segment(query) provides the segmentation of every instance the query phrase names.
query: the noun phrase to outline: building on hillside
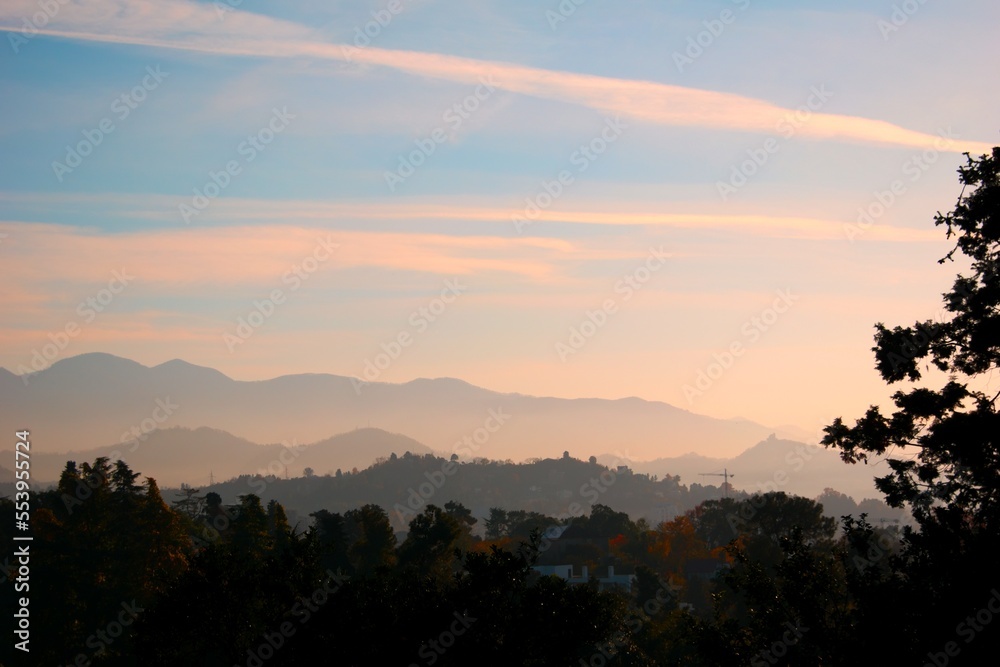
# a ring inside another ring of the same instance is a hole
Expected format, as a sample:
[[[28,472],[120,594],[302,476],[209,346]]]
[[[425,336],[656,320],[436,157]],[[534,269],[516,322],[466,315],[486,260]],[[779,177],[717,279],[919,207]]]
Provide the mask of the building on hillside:
[[[572,585],[585,584],[591,580],[588,566],[582,566],[579,575],[575,575],[573,566],[569,564],[563,565],[537,565],[531,568],[541,576],[557,576]],[[595,577],[600,591],[615,590],[621,590],[625,592],[631,592],[635,578],[635,574],[616,574],[614,566],[608,565],[606,577]]]

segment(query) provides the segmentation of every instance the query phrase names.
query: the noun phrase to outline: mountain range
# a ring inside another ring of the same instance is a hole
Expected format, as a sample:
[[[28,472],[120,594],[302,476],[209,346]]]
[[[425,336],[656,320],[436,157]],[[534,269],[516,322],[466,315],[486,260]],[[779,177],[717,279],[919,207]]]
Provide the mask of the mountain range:
[[[740,419],[724,420],[700,415],[665,403],[638,399],[568,399],[495,392],[452,378],[420,379],[405,383],[360,383],[354,378],[325,374],[289,375],[261,381],[237,381],[213,369],[175,360],[151,367],[110,354],[90,353],[61,360],[35,374],[20,376],[0,367],[0,425],[8,433],[23,429],[31,430],[34,480],[55,480],[67,459],[84,460],[117,452],[136,470],[157,478],[161,484],[206,484],[209,479],[264,472],[298,477],[307,466],[320,474],[370,465],[377,458],[408,452],[517,460],[561,456],[564,450],[581,459],[604,452],[601,462],[627,464],[638,472],[681,475],[684,483],[721,484],[722,477],[699,477],[729,467],[736,475],[733,485],[750,490],[784,472],[787,476],[780,489],[814,496],[830,485],[859,498],[875,495],[872,468],[845,465],[831,452],[777,436],[798,434]],[[805,447],[808,458],[793,451]]]
[[[302,477],[307,469],[316,474],[331,473],[338,469],[366,468],[379,458],[388,458],[394,453],[431,454],[431,449],[405,436],[376,429],[363,428],[315,443],[288,447],[281,444],[257,444],[217,429],[202,427],[195,429],[172,427],[153,431],[142,440],[62,453],[49,452],[36,448],[32,451],[31,466],[33,480],[44,482],[57,480],[67,461],[92,462],[99,457],[125,460],[134,471],[156,479],[161,486],[204,485],[242,475],[272,475],[280,477]],[[6,459],[13,459],[13,453],[9,450],[0,453]],[[0,481],[6,481],[4,471],[0,469]]]
[[[610,451],[641,461],[688,451],[736,454],[774,431],[745,419],[723,420],[700,415],[660,402],[629,398],[615,400],[538,397],[490,391],[453,378],[419,379],[402,384],[374,383],[361,386],[355,378],[324,374],[289,375],[261,381],[236,381],[215,370],[176,360],[151,367],[108,354],[92,353],[60,360],[43,371],[24,377],[0,368],[0,399],[4,406],[0,424],[4,429],[29,428],[42,449],[54,452],[88,449],[128,440],[132,429],[175,426],[216,428],[256,443],[312,443],[365,425],[405,434],[438,451],[451,451],[454,445],[487,424],[491,410],[501,415],[503,424],[477,445],[477,455],[500,459],[559,455],[567,448],[578,457]]]

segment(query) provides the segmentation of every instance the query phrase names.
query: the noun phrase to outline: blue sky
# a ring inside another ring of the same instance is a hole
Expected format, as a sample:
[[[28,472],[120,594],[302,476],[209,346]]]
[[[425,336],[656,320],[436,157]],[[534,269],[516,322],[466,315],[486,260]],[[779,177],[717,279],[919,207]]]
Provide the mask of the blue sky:
[[[105,351],[153,364],[179,357],[249,380],[300,371],[361,376],[378,360],[377,382],[452,375],[497,390],[565,396],[642,396],[708,414],[814,429],[832,414],[852,415],[888,395],[871,368],[871,325],[933,317],[957,267],[934,264],[949,248],[931,217],[954,204],[962,151],[980,154],[998,142],[995,29],[1000,9],[988,1],[927,2],[581,2],[240,2],[8,0],[0,10],[0,152],[0,256],[11,275],[5,296],[0,365],[30,370],[80,352]],[[410,317],[422,307],[442,311],[419,332]],[[448,303],[441,295],[448,279],[467,286]],[[403,333],[411,340],[394,358],[385,351]],[[87,299],[97,299],[102,308],[91,321],[85,316]],[[651,248],[670,257],[651,270]],[[859,226],[859,209],[878,214]],[[796,299],[776,306],[780,291]]]

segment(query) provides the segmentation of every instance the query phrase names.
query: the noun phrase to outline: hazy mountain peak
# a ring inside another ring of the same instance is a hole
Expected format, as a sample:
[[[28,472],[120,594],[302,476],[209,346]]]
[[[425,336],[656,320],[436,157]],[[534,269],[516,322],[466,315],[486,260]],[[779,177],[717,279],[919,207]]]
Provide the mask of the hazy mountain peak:
[[[345,444],[366,446],[375,444],[393,447],[393,451],[398,448],[397,455],[401,455],[407,451],[414,453],[431,453],[431,449],[418,441],[406,435],[389,431],[381,428],[365,426],[333,436],[324,440],[314,443],[310,446],[320,448],[330,446],[337,446]]]
[[[91,352],[77,355],[58,360],[39,373],[94,372],[108,373],[113,372],[138,372],[149,368],[140,363],[123,357],[101,352]]]
[[[177,368],[188,369],[209,370],[221,374],[221,372],[211,368],[194,364],[178,358],[175,358],[152,367],[152,369],[170,369]]]
[[[166,375],[173,377],[180,377],[186,375],[206,379],[211,378],[221,380],[232,381],[232,378],[215,369],[208,367],[196,365],[181,359],[173,359],[150,368],[150,370],[156,373]]]
[[[418,388],[429,388],[438,390],[476,392],[483,392],[496,393],[488,389],[474,385],[464,380],[450,377],[440,377],[438,378],[416,378],[400,385],[404,387],[408,386]]]
[[[737,453],[774,430],[751,422],[715,419],[661,402],[632,397],[622,399],[541,397],[493,391],[456,378],[422,378],[403,383],[356,384],[348,377],[329,374],[297,374],[256,381],[235,380],[215,370],[176,359],[151,367],[107,354],[85,354],[63,360],[25,386],[16,381],[0,382],[0,402],[11,409],[0,416],[0,425],[17,428],[10,420],[15,415],[33,424],[51,452],[104,446],[135,430],[178,426],[218,428],[253,442],[313,442],[363,426],[375,426],[390,433],[405,434],[439,451],[452,451],[457,443],[477,456],[521,460],[529,457],[558,456],[564,449],[581,456],[604,451],[621,451],[625,457],[641,460],[692,449],[715,453]]]

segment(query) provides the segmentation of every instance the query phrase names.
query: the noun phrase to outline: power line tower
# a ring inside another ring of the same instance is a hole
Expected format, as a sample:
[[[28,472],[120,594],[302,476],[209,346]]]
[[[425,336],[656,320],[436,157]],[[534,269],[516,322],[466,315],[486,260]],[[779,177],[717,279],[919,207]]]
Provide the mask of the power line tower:
[[[701,476],[724,476],[724,487],[723,485],[724,498],[728,498],[728,494],[729,484],[728,479],[735,476],[734,474],[728,473],[728,469],[724,468],[723,473],[700,473]]]

